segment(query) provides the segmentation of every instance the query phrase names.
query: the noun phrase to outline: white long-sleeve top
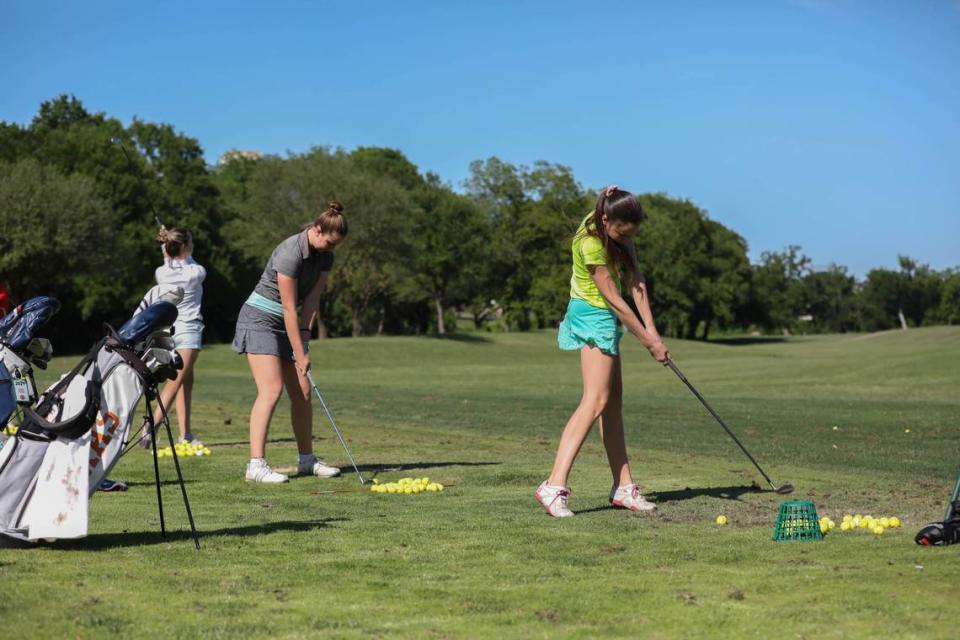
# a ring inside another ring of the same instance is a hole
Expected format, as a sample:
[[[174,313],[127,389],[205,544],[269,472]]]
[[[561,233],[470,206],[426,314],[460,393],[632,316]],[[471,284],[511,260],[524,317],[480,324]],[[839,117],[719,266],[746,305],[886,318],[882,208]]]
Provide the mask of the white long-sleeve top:
[[[183,300],[177,305],[178,311],[178,322],[193,320],[203,320],[200,309],[203,292],[203,282],[206,276],[206,270],[190,256],[184,259],[177,259],[165,258],[164,264],[156,269],[155,276],[158,284],[168,284],[182,287],[184,291]]]

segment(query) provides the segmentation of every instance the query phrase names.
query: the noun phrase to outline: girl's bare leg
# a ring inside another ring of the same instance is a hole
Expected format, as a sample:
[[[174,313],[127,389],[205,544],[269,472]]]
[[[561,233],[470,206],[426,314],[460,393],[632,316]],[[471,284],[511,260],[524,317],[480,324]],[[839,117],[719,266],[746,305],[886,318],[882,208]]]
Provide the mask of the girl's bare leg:
[[[594,422],[600,417],[610,398],[612,389],[615,366],[619,363],[619,358],[605,354],[600,349],[593,347],[584,347],[580,352],[583,383],[583,394],[579,405],[568,421],[563,431],[552,471],[548,483],[555,486],[566,486],[571,467],[582,445]]]
[[[269,425],[275,408],[283,389],[280,358],[272,355],[247,353],[247,357],[257,388],[257,396],[251,411],[249,435],[250,439],[250,452],[251,458],[263,458]]]
[[[609,399],[601,414],[600,421],[600,433],[605,447],[613,478],[614,485],[619,486],[628,485],[633,483],[630,471],[625,442],[623,412],[622,366],[619,356],[615,362]]]
[[[282,371],[283,383],[291,400],[291,422],[300,454],[312,454],[312,419],[311,390],[307,378],[298,372],[293,361],[283,361],[281,365]]]

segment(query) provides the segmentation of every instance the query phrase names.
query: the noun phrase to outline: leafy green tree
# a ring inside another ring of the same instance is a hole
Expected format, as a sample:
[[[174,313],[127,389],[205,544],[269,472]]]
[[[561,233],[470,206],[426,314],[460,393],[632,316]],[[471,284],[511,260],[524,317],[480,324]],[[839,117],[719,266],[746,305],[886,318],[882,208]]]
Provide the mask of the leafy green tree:
[[[89,340],[91,336],[89,321],[102,319],[102,309],[115,299],[115,290],[109,279],[117,243],[110,229],[113,213],[110,204],[98,194],[93,180],[79,174],[65,175],[56,168],[42,165],[31,157],[12,164],[0,161],[0,271],[18,301],[38,295],[54,295],[65,304],[51,335],[58,342],[65,339],[68,345],[71,333]]]
[[[651,301],[660,330],[666,335],[695,338],[699,330],[703,339],[709,338],[710,328],[716,323],[726,326],[735,321],[734,310],[747,295],[749,270],[745,241],[738,235],[707,217],[706,213],[690,201],[671,198],[663,194],[646,194],[640,197],[641,204],[648,216],[637,234],[638,257],[650,291]]]
[[[99,333],[101,320],[120,322],[126,319],[145,290],[153,284],[153,274],[162,257],[156,241],[155,209],[167,225],[191,228],[197,243],[196,257],[208,270],[206,309],[238,308],[237,295],[232,285],[232,255],[219,233],[225,221],[219,206],[219,195],[209,176],[198,141],[176,132],[171,126],[135,120],[128,128],[115,119],[87,111],[79,100],[67,95],[42,103],[35,117],[27,128],[4,124],[0,128],[0,152],[13,162],[32,158],[43,166],[53,168],[62,176],[85,175],[98,198],[106,203],[104,229],[110,231],[110,268],[87,274],[89,291],[96,291],[97,318],[90,317],[88,328]],[[233,335],[227,313],[207,313],[208,338],[215,339]],[[115,137],[122,141],[131,160],[112,141]],[[73,333],[65,337],[70,344]]]
[[[807,311],[813,318],[813,326],[815,330],[839,333],[856,330],[860,322],[857,306],[855,278],[848,274],[846,267],[833,264],[825,270],[808,273],[803,279],[805,307]]]
[[[523,248],[520,241],[520,228],[526,211],[530,205],[523,181],[523,169],[493,157],[483,161],[478,160],[470,163],[470,175],[465,183],[468,194],[474,198],[486,217],[490,230],[489,256],[486,268],[488,294],[478,296],[473,303],[475,315],[479,309],[488,309],[490,300],[495,300],[507,310],[508,324],[523,330],[530,328],[530,310],[528,295],[532,279],[531,274],[523,268]]]
[[[948,325],[960,324],[960,269],[946,269],[941,274],[941,286],[940,305],[934,318],[936,322]]]
[[[782,252],[762,252],[760,263],[753,267],[748,301],[745,306],[745,312],[742,317],[748,323],[758,325],[769,331],[779,331],[788,333],[795,328],[798,316],[806,314],[804,285],[803,280],[810,271],[810,259],[801,253],[800,247],[792,245]]]

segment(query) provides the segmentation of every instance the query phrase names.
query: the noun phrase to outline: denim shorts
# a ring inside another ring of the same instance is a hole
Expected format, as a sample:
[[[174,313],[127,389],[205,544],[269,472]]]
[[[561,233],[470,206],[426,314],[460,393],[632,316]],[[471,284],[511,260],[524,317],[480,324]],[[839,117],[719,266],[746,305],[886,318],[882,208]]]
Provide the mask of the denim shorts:
[[[193,320],[177,321],[174,326],[174,341],[177,349],[189,349],[200,350],[202,347],[202,334],[204,327],[202,320],[198,319]]]
[[[612,310],[596,307],[578,298],[571,298],[565,315],[559,329],[558,342],[560,350],[579,350],[586,346],[592,346],[611,356],[619,355],[619,343],[623,333],[616,315]]]

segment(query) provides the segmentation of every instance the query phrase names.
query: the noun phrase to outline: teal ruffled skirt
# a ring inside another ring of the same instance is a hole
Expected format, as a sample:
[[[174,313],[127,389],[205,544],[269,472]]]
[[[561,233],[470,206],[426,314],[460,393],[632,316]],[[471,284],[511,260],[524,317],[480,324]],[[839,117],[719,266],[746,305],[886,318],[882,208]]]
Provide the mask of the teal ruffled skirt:
[[[558,342],[560,350],[579,350],[586,346],[595,346],[608,355],[615,356],[619,354],[619,343],[623,334],[616,316],[612,310],[598,308],[578,298],[571,298],[565,315],[559,329]]]

